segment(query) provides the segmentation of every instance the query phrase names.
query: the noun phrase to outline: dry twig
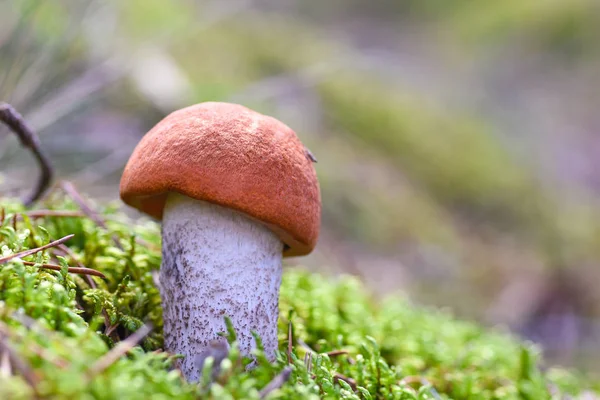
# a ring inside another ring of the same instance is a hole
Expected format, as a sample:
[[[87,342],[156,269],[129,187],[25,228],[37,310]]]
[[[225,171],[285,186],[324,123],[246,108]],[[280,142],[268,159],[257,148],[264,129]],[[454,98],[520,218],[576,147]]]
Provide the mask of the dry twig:
[[[300,339],[296,342],[298,342],[298,344],[306,350],[314,353],[318,353],[315,350],[310,347],[307,343]]]
[[[80,268],[85,268],[85,267],[71,249],[63,244],[60,245],[55,249],[59,251],[64,255],[68,255],[76,264]],[[114,340],[119,340],[115,335],[111,335],[116,327],[111,326],[110,318],[105,308],[106,307],[102,307],[102,314],[104,318],[105,330],[105,334],[110,337]],[[91,288],[95,289],[97,286],[93,279],[88,275],[84,276]]]
[[[60,186],[64,192],[75,201],[82,211],[84,215],[94,221],[97,225],[106,230],[110,230],[98,212],[95,211],[78,191],[71,181],[61,181]],[[145,247],[158,251],[161,250],[155,246],[155,245],[136,236],[136,242]],[[117,236],[113,234],[112,239],[118,249],[124,250]]]
[[[273,378],[259,393],[260,398],[262,399],[264,398],[273,391],[280,388],[289,380],[292,370],[292,368],[288,366],[283,369],[283,371]]]
[[[305,353],[304,362],[305,366],[309,374],[310,373],[312,372],[312,365],[313,353],[311,352],[307,352]]]
[[[5,263],[15,258],[20,258],[28,256],[44,250],[49,248],[57,246],[69,240],[74,237],[74,234],[71,234],[57,240],[36,248],[27,250],[7,256],[0,259],[0,264]]]
[[[88,268],[72,267],[68,267],[68,272],[70,273],[96,276],[104,279],[107,277],[99,271],[92,269]],[[37,266],[43,269],[48,269],[56,271],[59,271],[63,268],[59,265],[53,264],[40,264],[33,262],[23,261],[23,264],[33,266]]]
[[[82,217],[86,216],[82,212],[76,211],[48,210],[35,210],[24,213],[22,213],[32,219],[42,218],[47,217],[66,217],[64,218],[73,217]]]
[[[26,206],[30,206],[42,196],[49,186],[53,177],[53,170],[48,158],[42,150],[38,136],[34,132],[27,124],[23,118],[10,104],[4,103],[0,103],[0,120],[6,125],[19,137],[21,144],[32,152],[38,162],[41,172],[41,174],[31,194],[24,198],[23,202]]]
[[[95,376],[101,373],[109,367],[121,357],[128,352],[134,347],[147,335],[151,332],[152,328],[150,324],[144,324],[141,328],[124,340],[120,342],[113,349],[107,353],[95,363],[93,364],[88,373],[88,377],[91,379]]]
[[[108,229],[106,224],[97,212],[92,209],[92,208],[78,191],[72,183],[68,181],[61,181],[60,185],[67,195],[73,199],[77,204],[86,216],[93,220],[97,225],[104,229]]]
[[[334,350],[326,353],[329,357],[335,357],[341,355],[346,355],[350,353],[346,350]]]
[[[336,372],[335,374],[334,372],[333,378],[334,382],[341,380],[345,382],[351,387],[353,391],[357,391],[357,385],[355,380],[351,378],[345,376],[341,374]]]
[[[59,368],[64,369],[70,365],[70,362],[59,356],[53,354],[47,349],[34,342],[30,342],[28,345],[28,349],[35,354]],[[12,339],[17,342],[23,340],[24,335],[10,330],[6,324],[0,322],[0,337],[3,335]],[[24,315],[19,316],[24,318],[20,318],[13,315],[13,319],[21,321],[29,329],[37,328],[39,327],[36,321]],[[9,370],[10,370],[10,360],[7,358],[1,362],[7,361]],[[45,329],[42,329],[43,334],[47,335],[49,331]],[[8,356],[7,352],[3,352],[4,355]],[[2,365],[0,365],[0,369],[2,369]]]
[[[12,369],[10,363],[9,354],[4,351],[0,353],[0,377],[4,379],[9,378],[12,374]]]
[[[72,183],[68,181],[64,181],[60,183],[61,187],[67,195],[71,197],[77,204],[86,216],[92,220],[99,226],[105,230],[108,230],[108,227],[105,222],[97,212],[92,208],[78,191]],[[113,234],[112,239],[118,249],[123,250],[123,248],[117,236]]]
[[[11,365],[24,379],[31,387],[37,394],[37,386],[39,380],[32,369],[25,360],[21,359],[17,352],[14,349],[8,342],[7,338],[3,334],[0,337],[0,350],[5,353],[8,354],[8,358]]]
[[[292,364],[292,359],[291,357],[293,344],[292,343],[293,339],[292,332],[292,325],[291,320],[288,324],[288,341],[287,356],[288,364]]]
[[[66,256],[70,257],[72,261],[76,264],[78,268],[86,268],[71,249],[67,246],[63,244],[56,247],[55,252],[59,253],[59,255]],[[89,275],[85,275],[85,279],[86,279],[91,288],[95,289],[97,287],[95,282],[94,282]]]

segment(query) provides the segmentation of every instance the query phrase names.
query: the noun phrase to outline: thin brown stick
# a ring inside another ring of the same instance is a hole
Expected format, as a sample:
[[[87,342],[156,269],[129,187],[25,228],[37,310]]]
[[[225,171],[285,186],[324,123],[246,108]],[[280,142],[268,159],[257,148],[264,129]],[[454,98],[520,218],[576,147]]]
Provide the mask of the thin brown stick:
[[[298,339],[298,344],[306,350],[314,353],[318,353],[315,350],[310,347],[307,343],[300,339],[299,341]]]
[[[349,354],[350,353],[346,350],[333,350],[335,351],[331,351],[324,354],[326,354],[330,357],[336,357],[336,356]]]
[[[292,371],[291,367],[288,366],[283,369],[283,371],[273,378],[259,393],[260,399],[263,399],[269,395],[273,391],[282,387],[289,379]]]
[[[109,229],[102,217],[90,206],[81,194],[80,194],[72,183],[68,181],[62,181],[59,185],[67,195],[71,197],[81,209],[83,213],[82,215],[75,215],[75,211],[72,216],[86,216],[95,222],[99,226],[105,230]],[[160,250],[157,246],[141,238],[136,237],[136,242],[141,245],[156,251]],[[112,240],[119,249],[123,250],[120,242],[117,236],[113,234]],[[71,216],[64,212],[66,214],[61,216]]]
[[[53,354],[45,348],[34,342],[28,344],[28,349],[35,354],[59,368],[63,369],[67,368],[70,364],[70,362],[59,356]],[[23,334],[17,333],[9,330],[7,325],[1,322],[0,323],[0,334],[10,338],[18,342],[23,339]],[[31,329],[35,324],[37,328],[37,321],[31,319],[31,321],[25,321],[24,325]],[[14,318],[18,320],[18,318]]]
[[[55,252],[71,258],[72,261],[80,268],[86,268],[81,262],[75,254],[67,245],[61,244],[55,248]],[[95,289],[97,286],[93,279],[88,275],[83,276],[87,281],[91,288]]]
[[[124,340],[120,342],[112,350],[107,353],[95,363],[91,367],[88,372],[88,378],[91,379],[95,376],[101,373],[109,367],[121,357],[128,352],[140,342],[145,336],[149,334],[152,329],[151,325],[145,323],[141,328]]]
[[[312,367],[313,353],[311,352],[306,352],[305,354],[304,363],[308,373],[311,373],[312,371]]]
[[[160,251],[160,248],[156,246],[156,245],[141,238],[137,236],[136,236],[135,240],[137,244],[139,244],[146,248],[147,248],[154,251]]]
[[[345,376],[341,374],[336,372],[335,374],[334,372],[333,378],[334,382],[341,380],[345,382],[351,387],[353,391],[357,391],[357,385],[355,380],[351,378]]]
[[[74,200],[86,216],[93,220],[97,225],[106,230],[108,230],[108,227],[105,222],[96,211],[92,209],[92,208],[78,191],[72,183],[68,181],[62,181],[60,185],[64,192]],[[113,234],[112,239],[118,249],[123,250],[123,248],[117,236]]]
[[[32,388],[36,394],[38,391],[37,386],[39,380],[32,369],[18,354],[14,349],[8,342],[7,338],[3,334],[0,338],[0,349],[7,354],[12,367],[19,373]]]
[[[61,253],[63,256],[67,256],[70,257],[73,262],[79,267],[81,268],[85,268],[85,267],[78,258],[72,250],[67,246],[63,244],[61,244],[57,246],[56,245],[55,252]],[[95,286],[92,287],[95,288]]]
[[[107,277],[99,271],[92,269],[88,268],[72,267],[68,267],[68,272],[71,273],[84,275],[88,275],[100,277],[104,279]],[[43,269],[47,269],[57,271],[59,271],[63,268],[59,265],[53,264],[38,264],[33,262],[23,261],[24,265],[37,266]]]
[[[39,199],[49,187],[53,177],[53,169],[48,158],[42,150],[40,142],[38,137],[25,121],[23,117],[9,104],[0,102],[0,120],[12,130],[20,139],[22,146],[29,149],[37,160],[41,173],[39,178],[31,194],[27,196],[23,199],[23,203],[27,206],[29,206]]]
[[[11,368],[9,356],[7,352],[3,351],[4,352],[0,352],[0,377],[5,379],[11,376],[12,374],[12,368]]]
[[[119,323],[118,323],[111,325],[110,324],[110,317],[109,320],[109,324],[105,326],[105,335],[111,337],[112,339],[112,335],[119,325]],[[107,314],[106,314],[107,316],[109,315]]]
[[[55,253],[58,253],[58,255],[62,255],[63,257],[67,256],[71,258],[71,260],[75,263],[77,267],[82,268],[86,268],[81,262],[75,254],[67,245],[61,244],[55,248]],[[93,279],[88,275],[83,276],[92,289],[95,289],[97,286]]]
[[[74,237],[73,233],[62,238],[44,245],[43,246],[28,250],[17,253],[1,258],[0,259],[0,264],[5,263],[15,258],[20,258],[28,256],[44,250],[49,248],[57,246],[69,240]]]
[[[71,249],[63,244],[60,245],[55,248],[64,254],[69,256],[77,265],[80,268],[85,268],[85,267]],[[105,308],[106,307],[102,307],[102,313],[104,320],[105,330],[105,334],[114,340],[119,338],[117,337],[111,336],[112,331],[111,328],[110,318]],[[93,279],[89,275],[85,275],[84,279],[85,278],[90,286],[95,289],[97,286]]]
[[[71,197],[80,208],[83,212],[86,215],[96,223],[96,224],[104,229],[108,229],[106,224],[98,214],[87,202],[71,182],[67,181],[61,181],[60,185],[67,195]]]
[[[68,368],[71,364],[69,361],[61,357],[57,356],[53,354],[45,348],[41,346],[34,342],[32,343],[28,343],[29,350],[41,358],[50,363],[56,367],[64,370],[64,369]]]
[[[288,339],[287,356],[288,364],[292,364],[292,360],[291,356],[293,347],[293,342],[292,344],[293,339],[292,330],[292,325],[291,320],[288,324]]]
[[[406,376],[399,381],[400,384],[408,385],[412,384],[417,383],[420,385],[422,385],[422,377],[418,376]]]
[[[42,218],[47,217],[85,217],[85,214],[79,211],[73,211],[51,210],[36,210],[22,213],[32,219]]]
[[[42,332],[43,334],[50,335],[53,331],[39,324],[37,320],[23,313],[19,312],[13,312],[9,313],[9,317],[21,323],[22,325],[31,330],[36,330],[36,332]],[[9,331],[7,325],[0,321],[0,333],[7,335],[9,335]]]
[[[5,209],[3,206],[0,210],[0,225],[3,225],[5,218]]]
[[[116,332],[116,327],[117,329],[119,325],[118,321],[116,324],[111,324],[110,320],[110,316],[108,314],[105,307],[102,307],[102,312],[104,320],[105,330],[105,335],[116,341],[121,340]]]

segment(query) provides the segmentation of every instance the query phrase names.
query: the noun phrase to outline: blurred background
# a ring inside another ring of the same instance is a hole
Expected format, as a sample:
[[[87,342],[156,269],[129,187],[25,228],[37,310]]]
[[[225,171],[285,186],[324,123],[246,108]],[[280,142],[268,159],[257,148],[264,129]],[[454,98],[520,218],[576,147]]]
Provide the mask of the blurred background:
[[[248,0],[214,1],[170,0],[0,0],[0,99],[14,105],[39,134],[60,178],[72,180],[82,192],[104,201],[117,201],[119,176],[133,148],[145,132],[169,112],[194,103],[211,100],[237,102],[279,118],[293,128],[316,156],[323,201],[323,228],[318,248],[313,255],[288,262],[330,274],[349,273],[360,276],[377,296],[398,292],[421,304],[447,308],[461,318],[510,327],[515,332],[545,345],[547,361],[600,373],[600,159],[600,3],[595,0],[382,1],[366,0]],[[37,173],[35,161],[4,126],[0,130],[0,195],[13,195],[31,188]]]

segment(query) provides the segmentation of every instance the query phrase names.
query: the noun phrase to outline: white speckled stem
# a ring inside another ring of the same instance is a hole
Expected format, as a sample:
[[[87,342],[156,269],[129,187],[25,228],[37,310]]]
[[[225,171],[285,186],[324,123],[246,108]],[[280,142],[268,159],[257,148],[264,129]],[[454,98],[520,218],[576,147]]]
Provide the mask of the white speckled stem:
[[[180,367],[188,381],[197,381],[199,374],[197,357],[208,350],[215,340],[225,340],[216,334],[226,331],[224,317],[228,315],[234,326],[242,353],[247,354],[256,346],[250,331],[256,331],[262,339],[267,354],[274,355],[277,345],[278,300],[282,269],[281,264],[283,244],[275,234],[263,225],[238,212],[206,202],[194,200],[179,194],[169,194],[164,211],[162,233],[162,251],[163,257],[160,272],[161,294],[163,308],[165,349],[172,353],[182,354],[186,357],[180,361]]]

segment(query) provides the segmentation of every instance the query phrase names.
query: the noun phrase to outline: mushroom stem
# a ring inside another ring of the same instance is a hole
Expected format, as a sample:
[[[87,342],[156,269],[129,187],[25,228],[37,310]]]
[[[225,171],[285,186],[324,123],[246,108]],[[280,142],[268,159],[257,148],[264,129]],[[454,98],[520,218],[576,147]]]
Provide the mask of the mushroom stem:
[[[162,262],[160,270],[160,281],[163,310],[165,347],[168,352],[185,355],[179,366],[188,381],[197,381],[200,372],[197,359],[213,345],[215,340],[226,340],[217,334],[226,331],[224,316],[230,317],[236,332],[241,353],[248,355],[255,346],[255,340],[250,332],[255,331],[261,339],[268,356],[273,357],[277,346],[278,295],[281,281],[283,244],[275,234],[262,224],[239,212],[210,203],[196,200],[174,193],[169,193],[164,210],[162,232]]]

